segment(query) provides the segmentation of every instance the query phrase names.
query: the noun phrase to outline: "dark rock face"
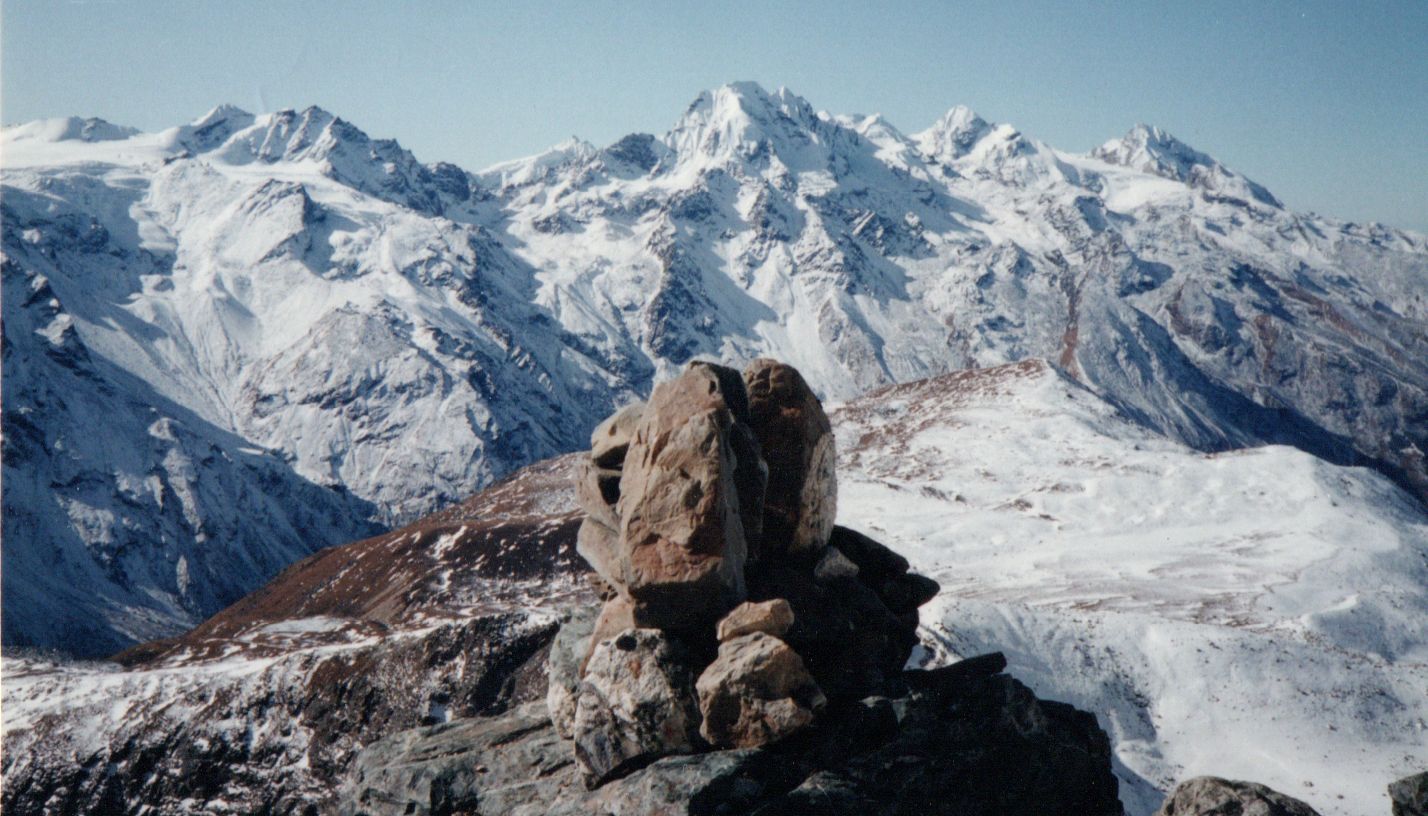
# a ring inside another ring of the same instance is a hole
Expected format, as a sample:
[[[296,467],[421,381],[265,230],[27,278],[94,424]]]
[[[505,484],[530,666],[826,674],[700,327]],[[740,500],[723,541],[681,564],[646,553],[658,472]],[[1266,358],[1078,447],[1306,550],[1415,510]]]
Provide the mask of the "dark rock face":
[[[1398,780],[1389,785],[1388,790],[1392,803],[1392,816],[1428,816],[1428,771],[1421,773]]]
[[[1122,813],[1110,764],[1109,740],[1090,715],[1063,704],[1041,701],[1014,679],[997,673],[998,662],[980,659],[964,670],[908,673],[907,685],[916,689],[905,696],[839,703],[837,713],[775,746],[668,757],[590,792],[584,788],[574,763],[538,706],[527,706],[500,717],[474,719],[396,734],[365,749],[343,789],[341,812],[347,816],[399,814],[730,814],[855,814],[859,816],[922,814],[968,816],[1114,816]]]
[[[1249,816],[1320,816],[1317,812],[1303,802],[1256,783],[1230,780],[1206,776],[1193,778],[1178,785],[1157,812],[1156,816],[1229,816],[1234,813]]]
[[[770,549],[793,553],[819,551],[827,543],[836,515],[836,458],[831,424],[818,399],[795,368],[770,359],[757,359],[746,368],[743,377],[749,393],[750,421],[768,466],[769,478],[764,513],[764,527]]]

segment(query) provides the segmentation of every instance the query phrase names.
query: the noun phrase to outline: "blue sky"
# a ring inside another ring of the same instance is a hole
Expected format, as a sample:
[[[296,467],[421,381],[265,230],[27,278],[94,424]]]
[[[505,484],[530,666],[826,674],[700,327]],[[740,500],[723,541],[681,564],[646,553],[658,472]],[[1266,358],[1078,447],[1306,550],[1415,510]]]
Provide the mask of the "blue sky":
[[[221,101],[256,111],[321,104],[377,137],[395,137],[425,161],[448,160],[472,169],[537,151],[572,135],[603,145],[630,131],[664,132],[700,90],[742,78],[790,88],[823,110],[882,114],[906,132],[921,130],[952,105],[963,104],[1063,149],[1086,150],[1142,121],[1158,125],[1264,184],[1295,209],[1428,230],[1428,2],[1241,0],[1237,2],[1006,2],[656,3],[284,2],[164,2],[160,0],[5,0],[0,7],[0,117],[7,124],[48,116],[93,115],[149,130],[189,121]]]

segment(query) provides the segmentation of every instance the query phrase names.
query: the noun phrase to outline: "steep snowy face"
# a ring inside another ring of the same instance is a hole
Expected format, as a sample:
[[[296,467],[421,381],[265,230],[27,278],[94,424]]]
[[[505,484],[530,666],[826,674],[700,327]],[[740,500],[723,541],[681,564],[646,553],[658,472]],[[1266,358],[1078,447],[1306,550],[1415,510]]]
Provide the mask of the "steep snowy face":
[[[4,195],[5,305],[5,644],[51,646],[91,656],[187,628],[241,596],[301,555],[453,501],[519,465],[581,445],[591,425],[634,390],[600,350],[572,338],[533,299],[532,272],[483,227],[428,215],[428,203],[468,206],[472,181],[461,173],[465,194],[440,182],[439,168],[416,170],[403,150],[371,140],[317,109],[259,117],[221,109],[182,129],[57,151],[65,142],[19,139],[7,146]]]
[[[4,131],[5,255],[18,275],[45,277],[88,351],[143,388],[138,403],[160,398],[259,450],[273,451],[296,478],[370,507],[367,520],[405,522],[530,461],[580,447],[594,422],[697,356],[737,363],[766,354],[795,363],[824,398],[846,401],[874,388],[964,368],[1046,357],[1145,427],[1208,451],[1279,441],[1339,462],[1367,461],[1428,497],[1422,451],[1428,448],[1428,238],[1295,214],[1254,193],[1248,181],[1159,132],[1143,129],[1092,156],[1067,154],[959,108],[919,135],[907,136],[881,117],[827,115],[792,93],[741,83],[701,94],[666,135],[632,134],[603,149],[573,139],[539,155],[470,174],[448,165],[422,165],[396,143],[375,139],[321,108],[253,115],[225,106],[177,129],[99,141],[64,136],[74,128],[38,123]],[[116,520],[70,526],[94,553],[106,553]],[[85,438],[70,449],[100,472],[114,471],[105,447]],[[28,366],[29,341],[7,343],[6,372]],[[7,550],[30,547],[31,535],[7,527]],[[308,549],[337,541],[315,533]]]

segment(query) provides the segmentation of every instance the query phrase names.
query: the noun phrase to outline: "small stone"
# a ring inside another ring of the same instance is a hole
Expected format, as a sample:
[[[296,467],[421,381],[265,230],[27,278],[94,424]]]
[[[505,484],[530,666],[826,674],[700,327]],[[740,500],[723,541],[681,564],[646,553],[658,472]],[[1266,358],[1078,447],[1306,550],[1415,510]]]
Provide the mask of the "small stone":
[[[888,578],[905,573],[909,570],[909,563],[905,558],[884,545],[863,534],[845,527],[835,526],[831,531],[829,543],[858,566],[863,580],[867,582],[880,583]]]
[[[583,677],[587,663],[598,645],[613,638],[625,630],[635,628],[634,607],[630,599],[618,593],[604,603],[592,627],[588,644],[581,663],[581,673]]]
[[[1428,771],[1417,774],[1397,780],[1388,786],[1388,791],[1392,804],[1392,816],[1428,816]]]
[[[631,439],[644,411],[645,403],[637,402],[621,408],[597,426],[591,434],[591,461],[599,468],[618,470],[622,465]]]
[[[784,635],[792,625],[794,618],[792,609],[785,599],[778,598],[762,602],[744,602],[729,613],[717,624],[717,638],[721,643],[752,632],[760,632],[777,637]]]
[[[646,629],[629,629],[597,644],[589,659],[579,691],[572,728],[575,744],[575,754],[588,787],[592,788],[633,771],[661,757],[695,751],[699,714],[692,683],[692,674],[683,651],[661,631]]]
[[[909,572],[884,581],[878,589],[878,594],[894,614],[902,614],[914,611],[932,599],[940,589],[940,585],[933,579]]]
[[[821,583],[827,583],[838,579],[855,578],[859,575],[859,568],[840,551],[834,547],[827,547],[814,568],[814,574],[815,580]]]
[[[796,652],[778,638],[757,631],[721,643],[717,657],[696,681],[700,710],[704,716],[700,732],[711,744],[723,747],[753,748],[782,740],[811,724],[817,711],[826,704],[826,700]]]

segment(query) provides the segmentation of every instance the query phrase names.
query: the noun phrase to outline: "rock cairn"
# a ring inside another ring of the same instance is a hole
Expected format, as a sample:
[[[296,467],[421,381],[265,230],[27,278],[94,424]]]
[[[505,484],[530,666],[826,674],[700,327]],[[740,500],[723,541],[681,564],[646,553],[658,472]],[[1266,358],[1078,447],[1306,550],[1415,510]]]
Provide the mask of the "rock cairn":
[[[903,668],[916,642],[917,610],[937,592],[936,582],[910,572],[906,559],[860,533],[834,525],[837,503],[834,436],[822,405],[794,367],[761,358],[742,371],[695,361],[678,377],[655,388],[649,402],[623,407],[593,431],[590,454],[578,473],[578,500],[586,513],[576,548],[598,574],[604,605],[591,630],[566,633],[552,646],[548,705],[558,734],[572,742],[587,785],[593,788],[666,756],[722,748],[752,748],[783,740],[815,723],[833,703],[900,691]]]

